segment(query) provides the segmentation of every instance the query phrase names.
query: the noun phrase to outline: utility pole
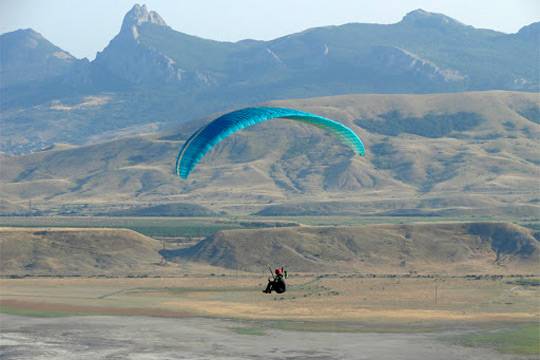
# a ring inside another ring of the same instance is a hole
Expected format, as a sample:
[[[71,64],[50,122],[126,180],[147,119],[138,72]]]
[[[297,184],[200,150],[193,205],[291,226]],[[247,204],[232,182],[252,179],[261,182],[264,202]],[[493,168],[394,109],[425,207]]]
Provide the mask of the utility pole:
[[[165,258],[163,254],[163,250],[165,250],[165,240],[162,239],[162,253],[159,255],[161,255],[161,259],[160,264],[161,265],[163,266],[167,264],[167,260]]]

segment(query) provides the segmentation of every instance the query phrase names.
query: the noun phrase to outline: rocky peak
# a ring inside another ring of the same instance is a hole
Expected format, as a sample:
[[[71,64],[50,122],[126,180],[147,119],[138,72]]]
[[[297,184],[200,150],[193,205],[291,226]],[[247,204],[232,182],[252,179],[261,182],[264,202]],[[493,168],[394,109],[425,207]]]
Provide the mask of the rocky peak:
[[[466,26],[458,21],[452,18],[442,14],[428,12],[422,9],[417,9],[406,14],[404,18],[402,19],[401,24],[406,24],[424,26],[434,27],[453,26]]]
[[[44,39],[42,35],[34,30],[30,28],[26,28],[28,29],[21,29],[11,32],[0,35],[3,36],[10,36],[14,38],[29,38],[40,39]]]
[[[69,61],[76,59],[71,55],[50,42],[39,33],[32,29],[28,28],[29,29],[21,29],[0,35],[0,56],[3,62],[10,58],[17,59],[23,59],[26,61],[40,57],[42,58],[55,57],[59,59]]]
[[[0,88],[8,87],[14,85],[34,82],[52,78],[67,73],[78,60],[67,52],[50,42],[39,33],[31,29],[22,29],[0,35]]]
[[[2,44],[2,50],[7,50],[3,47],[13,47],[11,46],[22,48],[36,48],[41,43],[47,43],[48,41],[39,33],[30,28],[28,29],[21,29],[11,32],[0,35],[0,41]]]
[[[178,68],[174,60],[156,48],[140,42],[140,34],[145,32],[143,25],[148,24],[169,28],[159,14],[153,11],[148,11],[146,5],[136,4],[124,17],[120,33],[116,36],[102,52],[98,52],[94,62],[119,78],[133,84],[144,84],[148,85],[167,82],[180,82],[183,78],[183,70]]]
[[[144,23],[150,23],[161,26],[168,26],[165,22],[157,12],[153,11],[148,11],[146,5],[142,5],[136,4],[125,16],[123,20],[122,27],[121,31],[133,31],[133,27],[139,26]]]

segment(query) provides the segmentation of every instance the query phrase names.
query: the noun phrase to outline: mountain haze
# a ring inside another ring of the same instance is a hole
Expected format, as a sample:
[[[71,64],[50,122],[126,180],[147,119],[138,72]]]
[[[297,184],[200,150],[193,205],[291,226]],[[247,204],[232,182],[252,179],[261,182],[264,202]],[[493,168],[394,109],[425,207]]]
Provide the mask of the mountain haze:
[[[42,35],[31,29],[25,29],[1,35],[0,70],[0,88],[7,88],[21,84],[39,81],[55,77],[70,71],[78,60],[70,54],[64,51],[45,39]]]
[[[421,93],[492,89],[536,91],[540,88],[537,62],[539,28],[537,23],[526,26],[516,34],[507,34],[468,26],[444,15],[418,10],[409,13],[398,23],[386,25],[355,23],[315,28],[269,41],[245,40],[233,43],[204,39],[179,32],[169,27],[161,16],[143,6],[135,5],[126,15],[117,36],[92,61],[76,59],[31,30],[26,30],[0,35],[2,85],[0,151],[16,154],[34,151],[56,143],[81,144],[132,133],[150,132],[201,118],[214,112],[275,99],[299,98],[354,93]]]

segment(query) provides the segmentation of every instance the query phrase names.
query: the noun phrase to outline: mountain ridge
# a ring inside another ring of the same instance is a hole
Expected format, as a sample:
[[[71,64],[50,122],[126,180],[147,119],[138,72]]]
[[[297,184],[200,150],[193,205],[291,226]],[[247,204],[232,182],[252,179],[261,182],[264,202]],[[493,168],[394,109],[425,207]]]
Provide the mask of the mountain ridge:
[[[534,91],[539,90],[538,68],[534,60],[538,45],[534,40],[538,32],[536,23],[525,27],[513,35],[467,26],[441,14],[434,14],[421,10],[412,11],[399,22],[387,25],[352,23],[343,25],[314,28],[268,41],[244,40],[236,42],[219,42],[182,33],[169,27],[160,15],[137,4],[126,16],[120,31],[93,61],[72,59],[69,66],[61,66],[42,79],[39,71],[25,65],[27,61],[8,61],[10,53],[6,43],[9,34],[0,35],[0,46],[5,57],[0,66],[18,83],[3,82],[0,125],[4,130],[0,137],[0,151],[17,154],[35,151],[56,143],[82,144],[97,140],[105,132],[109,137],[147,126],[163,129],[173,127],[178,123],[200,119],[212,113],[277,99],[300,98],[358,93],[436,93],[496,89]],[[55,104],[88,103],[87,98],[109,99],[94,106],[59,106]],[[43,56],[37,53],[27,55],[41,64]]]

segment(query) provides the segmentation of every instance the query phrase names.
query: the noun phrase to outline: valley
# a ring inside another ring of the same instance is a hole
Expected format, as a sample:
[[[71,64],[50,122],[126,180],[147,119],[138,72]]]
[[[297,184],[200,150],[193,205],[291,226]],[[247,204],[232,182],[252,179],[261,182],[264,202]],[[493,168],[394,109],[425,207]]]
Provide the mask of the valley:
[[[94,59],[78,58],[54,43],[33,24],[0,35],[0,359],[231,359],[532,360],[540,356],[540,151],[540,76],[538,62],[540,22],[523,23],[511,33],[473,27],[441,13],[409,9],[383,24],[353,22],[314,27],[268,40],[219,41],[191,35],[170,27],[165,19],[187,14],[193,4],[169,2],[157,12],[137,3],[121,18],[116,2],[96,3],[86,17],[99,10],[97,33],[106,29],[109,16],[116,16],[117,26],[106,37]],[[64,30],[89,3],[59,11],[59,3],[48,3],[42,16]],[[237,3],[215,3],[190,16],[200,24],[220,30],[249,22],[210,24],[210,12],[220,8],[220,20]],[[263,294],[271,275],[278,282],[281,267],[286,268],[286,292]],[[15,0],[2,5],[3,15],[25,12]],[[261,4],[247,7],[255,21],[266,17]],[[500,4],[482,5],[482,22]],[[267,107],[242,111],[213,122],[218,116],[247,107]],[[37,2],[31,16],[39,16]]]

